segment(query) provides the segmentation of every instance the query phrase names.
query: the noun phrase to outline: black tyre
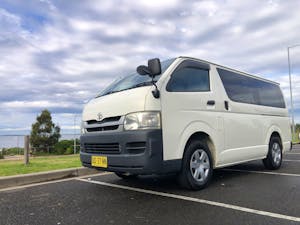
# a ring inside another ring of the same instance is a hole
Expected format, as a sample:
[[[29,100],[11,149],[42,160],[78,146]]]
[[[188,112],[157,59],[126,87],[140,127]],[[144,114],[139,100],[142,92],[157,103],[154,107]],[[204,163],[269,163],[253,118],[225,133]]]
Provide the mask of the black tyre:
[[[263,163],[266,169],[275,170],[280,168],[282,163],[282,147],[280,138],[275,136],[276,137],[271,137],[269,145],[269,148],[267,156],[264,160],[263,158]]]
[[[135,178],[138,176],[135,174],[125,173],[119,172],[115,172],[115,174],[119,177],[123,179],[130,179]]]
[[[211,179],[213,172],[213,163],[212,159],[211,154],[207,145],[206,142],[196,140],[189,143],[185,150],[182,165],[181,171],[178,176],[178,181],[182,187],[195,190],[199,190],[205,188],[209,183]]]

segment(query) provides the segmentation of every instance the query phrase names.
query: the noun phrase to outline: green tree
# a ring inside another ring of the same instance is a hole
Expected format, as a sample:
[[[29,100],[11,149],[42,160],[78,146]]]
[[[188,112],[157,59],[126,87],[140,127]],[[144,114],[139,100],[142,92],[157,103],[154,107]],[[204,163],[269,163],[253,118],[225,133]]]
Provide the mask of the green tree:
[[[52,121],[51,113],[46,109],[41,112],[41,114],[37,116],[36,121],[32,126],[30,141],[32,147],[36,148],[37,151],[49,151],[49,148],[54,146],[58,141],[61,136],[60,133],[60,128],[59,126],[54,124]]]

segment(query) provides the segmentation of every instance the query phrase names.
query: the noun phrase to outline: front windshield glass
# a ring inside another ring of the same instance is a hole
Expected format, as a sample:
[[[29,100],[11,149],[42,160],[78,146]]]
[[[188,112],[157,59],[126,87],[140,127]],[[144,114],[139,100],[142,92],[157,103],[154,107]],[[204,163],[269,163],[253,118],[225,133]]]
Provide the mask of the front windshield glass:
[[[129,75],[115,81],[106,88],[99,94],[95,97],[98,97],[106,95],[113,93],[122,91],[138,87],[152,85],[151,78],[147,75],[142,76],[135,72],[135,73]],[[176,58],[172,58],[161,62],[161,70],[162,70],[161,74],[163,74],[166,69],[170,66],[175,59]],[[160,77],[162,75],[157,75],[159,76],[155,76],[154,81],[157,81]]]

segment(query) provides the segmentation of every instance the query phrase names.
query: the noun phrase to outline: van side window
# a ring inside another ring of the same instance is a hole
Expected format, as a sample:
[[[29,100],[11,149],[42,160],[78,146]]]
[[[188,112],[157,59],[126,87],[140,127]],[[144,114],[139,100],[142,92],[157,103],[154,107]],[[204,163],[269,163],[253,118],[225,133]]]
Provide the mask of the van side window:
[[[219,74],[227,94],[229,98],[233,101],[244,103],[275,107],[281,108],[285,108],[285,105],[282,93],[278,85],[260,80],[233,72],[219,68],[216,68]]]
[[[285,104],[282,93],[279,86],[271,83],[263,82],[262,82],[260,87],[259,90],[258,95],[259,101],[261,105],[276,107],[281,108],[285,108]]]
[[[170,92],[201,92],[210,91],[209,72],[208,70],[198,68],[190,67],[186,67],[181,69],[180,69],[172,74],[170,79],[167,85],[166,90]]]

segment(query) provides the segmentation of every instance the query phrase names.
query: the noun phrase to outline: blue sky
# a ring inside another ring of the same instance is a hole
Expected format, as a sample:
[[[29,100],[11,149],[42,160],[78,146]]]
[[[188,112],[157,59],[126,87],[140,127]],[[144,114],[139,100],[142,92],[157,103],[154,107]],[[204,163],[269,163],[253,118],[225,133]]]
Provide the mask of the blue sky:
[[[155,0],[123,1],[119,0],[83,1],[57,1],[45,0],[29,1],[1,0],[0,5],[0,128],[0,134],[19,134],[28,133],[33,122],[42,109],[47,108],[52,112],[54,122],[60,125],[64,133],[72,133],[75,114],[78,128],[83,104],[116,78],[134,70],[137,65],[145,63],[148,58],[155,57],[165,59],[182,55],[186,55],[208,60],[280,82],[289,106],[289,90],[286,47],[300,42],[300,0],[283,1],[275,0],[253,0],[249,1],[231,0],[199,1]],[[295,114],[295,120],[300,124],[300,47],[291,49]]]

